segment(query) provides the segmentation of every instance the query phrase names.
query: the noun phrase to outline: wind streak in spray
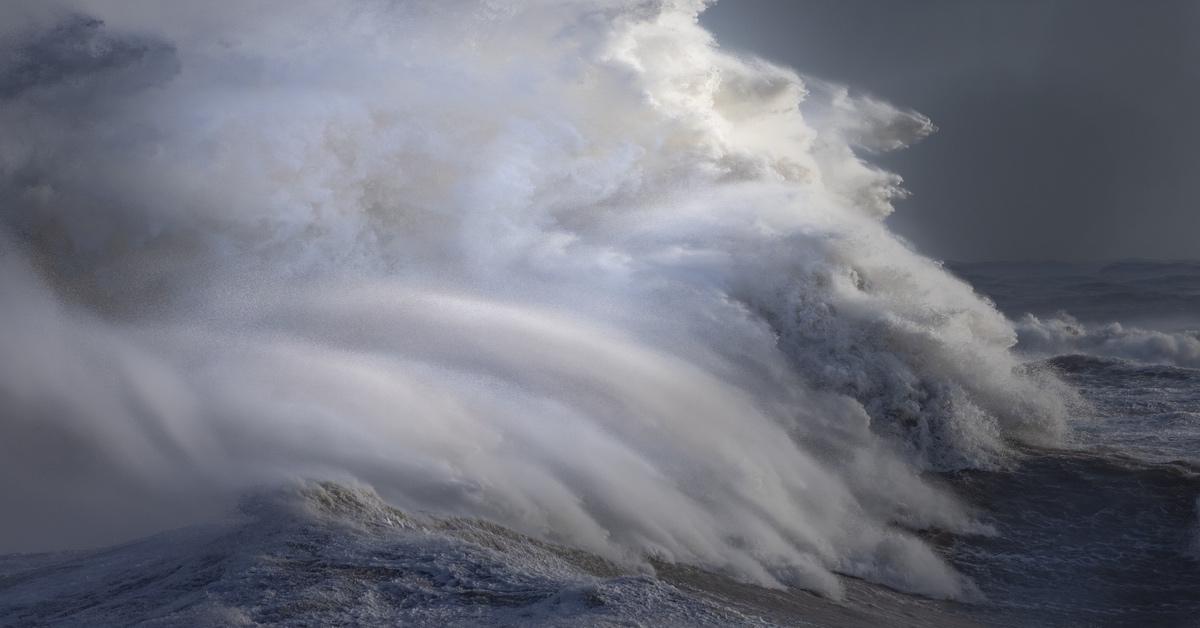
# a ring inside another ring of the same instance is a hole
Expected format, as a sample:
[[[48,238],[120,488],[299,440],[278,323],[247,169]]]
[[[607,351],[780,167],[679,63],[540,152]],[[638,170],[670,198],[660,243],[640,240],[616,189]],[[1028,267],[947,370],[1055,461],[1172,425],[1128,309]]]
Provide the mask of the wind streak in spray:
[[[840,572],[935,596],[968,597],[974,589],[910,531],[933,527],[964,533],[987,532],[954,497],[920,479],[923,470],[1004,464],[1010,441],[1051,442],[1061,433],[1064,395],[1058,383],[1023,371],[1011,353],[1014,329],[988,302],[891,234],[883,224],[901,180],[866,164],[855,152],[897,149],[933,130],[927,119],[767,63],[722,51],[696,20],[704,4],[684,1],[512,2],[213,2],[187,6],[147,1],[93,0],[8,11],[0,85],[0,187],[6,254],[0,267],[0,456],[3,552],[104,542],[196,518],[247,488],[299,476],[366,482],[397,506],[482,517],[634,565],[651,556],[727,571],[764,585],[797,584],[838,596]]]

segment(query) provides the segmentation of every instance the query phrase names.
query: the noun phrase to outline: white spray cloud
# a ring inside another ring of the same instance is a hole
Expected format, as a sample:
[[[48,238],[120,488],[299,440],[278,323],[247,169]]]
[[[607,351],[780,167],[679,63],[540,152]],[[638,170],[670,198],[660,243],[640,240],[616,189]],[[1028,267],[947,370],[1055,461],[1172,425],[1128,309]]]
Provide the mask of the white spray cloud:
[[[702,2],[616,0],[592,2],[216,2],[192,5],[92,0],[76,2],[54,27],[26,22],[10,27],[3,40],[16,51],[0,74],[0,186],[6,255],[1,265],[0,470],[11,479],[0,492],[11,513],[0,525],[5,551],[99,542],[191,519],[248,487],[295,476],[353,478],[404,507],[480,516],[630,563],[651,555],[725,570],[766,585],[797,584],[838,596],[837,572],[935,596],[964,597],[974,590],[909,530],[986,531],[954,497],[919,478],[922,470],[999,464],[1012,440],[1050,443],[1063,432],[1064,390],[1056,382],[1020,369],[1012,325],[966,285],[908,248],[881,225],[900,180],[861,161],[853,149],[892,150],[933,130],[927,119],[828,85],[807,84],[791,70],[722,52],[696,21]]]

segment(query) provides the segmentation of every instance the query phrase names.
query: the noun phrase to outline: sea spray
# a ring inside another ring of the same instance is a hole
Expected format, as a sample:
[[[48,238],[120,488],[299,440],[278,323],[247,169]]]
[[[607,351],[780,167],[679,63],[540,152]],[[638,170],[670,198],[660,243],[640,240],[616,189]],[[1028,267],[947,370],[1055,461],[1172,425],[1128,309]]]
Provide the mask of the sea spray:
[[[837,597],[841,572],[936,597],[968,597],[974,589],[911,531],[988,532],[954,496],[920,478],[923,470],[1003,465],[1011,442],[1052,443],[1063,433],[1066,389],[1051,376],[1020,369],[1012,325],[973,290],[891,234],[882,222],[901,190],[899,177],[866,164],[855,151],[896,149],[933,131],[928,119],[756,59],[725,53],[696,21],[704,2],[612,0],[589,2],[216,2],[185,6],[139,1],[78,0],[15,15],[4,27],[0,90],[0,213],[5,235],[0,308],[0,472],[5,473],[2,552],[104,542],[191,520],[253,487],[294,477],[353,479],[403,508],[482,517],[627,564],[652,558],[700,565],[768,586],[799,585]]]

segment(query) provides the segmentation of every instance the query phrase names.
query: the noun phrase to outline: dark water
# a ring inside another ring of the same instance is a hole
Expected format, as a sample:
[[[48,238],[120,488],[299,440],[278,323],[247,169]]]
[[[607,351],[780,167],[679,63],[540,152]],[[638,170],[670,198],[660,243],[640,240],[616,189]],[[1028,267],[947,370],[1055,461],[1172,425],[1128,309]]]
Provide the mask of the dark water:
[[[1200,263],[1129,262],[1105,265],[1031,264],[984,264],[955,268],[1015,319],[1026,312],[1053,317],[1064,311],[1079,322],[1082,338],[1098,325],[1122,324],[1099,343],[1079,342],[1095,353],[1030,357],[1074,385],[1089,404],[1074,419],[1067,451],[1026,451],[1014,468],[1003,472],[965,472],[950,478],[960,491],[985,512],[998,533],[994,538],[949,539],[944,547],[954,563],[974,578],[989,599],[977,616],[1002,625],[1105,626],[1200,626],[1200,528],[1197,524],[1200,472],[1200,370],[1164,363],[1127,359],[1128,338],[1138,334],[1167,334],[1157,338],[1186,343],[1200,316]],[[1169,362],[1180,362],[1179,352],[1160,353]]]
[[[968,472],[955,477],[955,485],[985,512],[998,533],[992,538],[958,538],[947,541],[946,551],[958,568],[973,578],[989,599],[974,613],[987,622],[1005,625],[1086,626],[1192,626],[1200,623],[1200,561],[1196,561],[1196,500],[1200,492],[1200,474],[1196,468],[1181,464],[1147,464],[1131,459],[1087,453],[1028,452],[1029,457],[1008,473]]]

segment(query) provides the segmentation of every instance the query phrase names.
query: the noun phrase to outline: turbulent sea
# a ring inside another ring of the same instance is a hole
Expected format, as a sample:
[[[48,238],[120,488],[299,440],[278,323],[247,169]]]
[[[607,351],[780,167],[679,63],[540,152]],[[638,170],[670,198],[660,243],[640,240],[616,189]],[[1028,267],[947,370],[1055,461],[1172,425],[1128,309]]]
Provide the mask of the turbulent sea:
[[[944,264],[925,256],[887,228],[903,180],[870,162],[936,131],[926,116],[722,47],[701,25],[702,0],[281,0],[166,3],[149,0],[54,0],[0,6],[0,504],[0,626],[450,625],[1189,626],[1199,617],[1200,266],[1188,263]]]
[[[1052,369],[1081,392],[1086,404],[1072,414],[1072,433],[1060,449],[1028,451],[1021,463],[1003,473],[961,473],[952,482],[991,513],[999,534],[981,542],[950,542],[947,548],[990,596],[983,617],[1001,624],[1186,626],[1200,623],[1200,361],[1200,263],[1134,261],[1105,264],[1005,263],[958,265],[954,270],[991,297],[1018,324],[1019,350],[1038,367]]]
[[[705,569],[660,562],[632,569],[584,551],[540,541],[483,520],[398,511],[365,486],[304,482],[242,497],[236,515],[225,521],[171,531],[100,550],[0,556],[0,620],[6,625],[477,625],[1194,626],[1200,617],[1200,460],[1200,370],[1178,364],[1165,340],[1158,360],[1128,358],[1128,344],[1144,334],[1163,334],[1186,346],[1188,316],[1200,295],[1200,264],[1138,263],[1097,266],[1026,264],[957,265],[953,270],[988,290],[1011,316],[1030,311],[1063,323],[1065,336],[1056,341],[1067,353],[1046,355],[1043,336],[1032,342],[1028,365],[1052,370],[1081,391],[1085,403],[1071,419],[1072,439],[1060,448],[1026,448],[1002,469],[934,473],[929,477],[974,505],[992,532],[981,536],[924,532],[945,560],[977,583],[979,596],[963,602],[938,601],[847,578],[845,598],[833,601],[802,589],[763,588]],[[1054,303],[1071,302],[1085,317],[1068,319]],[[1115,328],[1111,320],[1117,316],[1138,323]]]

